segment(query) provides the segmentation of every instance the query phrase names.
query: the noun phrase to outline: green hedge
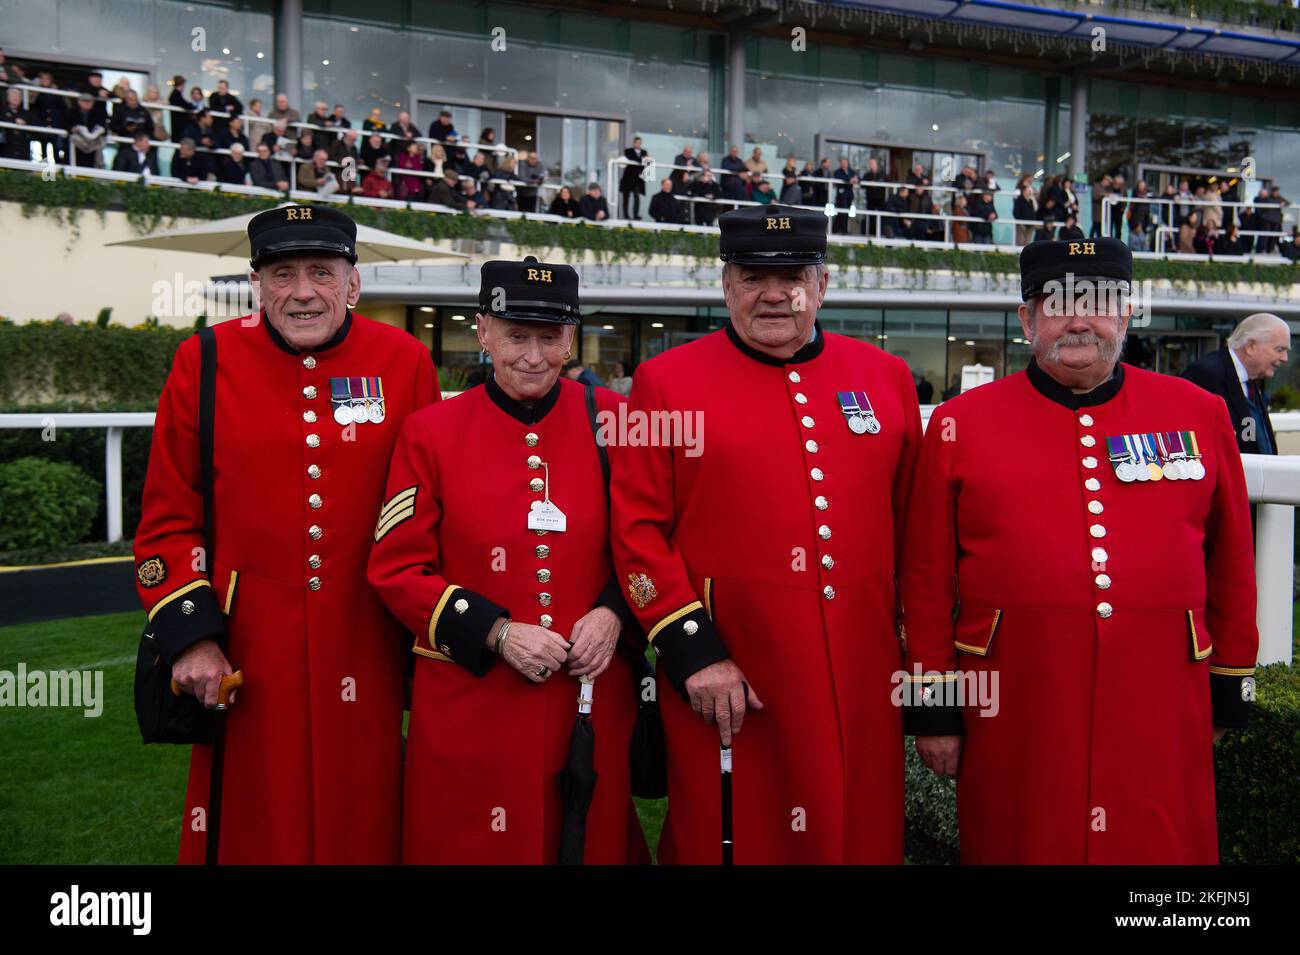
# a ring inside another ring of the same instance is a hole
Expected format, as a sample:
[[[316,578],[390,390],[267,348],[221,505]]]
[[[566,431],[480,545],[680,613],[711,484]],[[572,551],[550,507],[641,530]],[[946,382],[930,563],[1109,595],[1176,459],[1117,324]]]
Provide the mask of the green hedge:
[[[0,551],[13,549],[66,547],[81,540],[88,532],[102,489],[101,484],[75,465],[30,456],[0,464]]]
[[[1257,670],[1257,700],[1248,730],[1230,732],[1215,748],[1216,793],[1221,863],[1300,863],[1300,670],[1279,663]],[[935,777],[919,760],[910,737],[906,741],[906,811],[908,828],[938,848],[943,861],[956,861],[959,855],[954,781]]]
[[[682,255],[700,260],[701,267],[717,267],[717,237],[709,234],[591,226],[582,222],[558,223],[528,219],[502,220],[465,214],[440,214],[408,209],[383,209],[349,204],[346,211],[359,223],[418,239],[460,239],[509,241],[534,251],[559,250],[574,256],[590,251],[609,262],[636,261],[659,255]],[[125,211],[133,228],[141,235],[172,224],[175,219],[216,219],[271,207],[283,200],[131,183],[58,178],[47,182],[39,175],[7,170],[0,173],[0,200],[20,203],[26,216],[46,215],[59,221],[75,240],[80,213],[88,209],[101,215],[110,210]],[[871,245],[851,246],[832,244],[828,254],[830,262],[845,267],[892,267],[919,272],[945,268],[962,273],[1018,274],[1018,257],[1011,254]],[[1278,286],[1295,284],[1298,274],[1294,266],[1241,263],[1164,262],[1137,260],[1134,278],[1188,281],[1212,285],[1228,282],[1250,282]]]

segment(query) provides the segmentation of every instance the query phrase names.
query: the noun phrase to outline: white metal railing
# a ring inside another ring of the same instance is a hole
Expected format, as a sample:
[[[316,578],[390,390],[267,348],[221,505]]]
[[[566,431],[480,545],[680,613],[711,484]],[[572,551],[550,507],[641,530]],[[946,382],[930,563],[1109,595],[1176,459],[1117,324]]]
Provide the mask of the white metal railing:
[[[1250,502],[1258,504],[1256,515],[1255,565],[1257,582],[1257,622],[1260,638],[1258,663],[1292,662],[1295,506],[1300,505],[1300,456],[1249,455],[1242,456]],[[121,450],[123,430],[128,427],[153,427],[155,415],[150,412],[92,413],[36,413],[0,414],[0,429],[106,428],[105,491],[108,542],[120,541],[123,535]],[[1271,416],[1276,432],[1300,432],[1300,413],[1291,412]],[[922,425],[927,426],[935,405],[922,406]],[[445,398],[455,393],[443,392]]]
[[[1300,208],[1270,201],[1218,201],[1162,196],[1119,196],[1111,194],[1102,198],[1102,207],[1100,229],[1102,235],[1112,235],[1114,208],[1120,205],[1142,205],[1157,206],[1167,210],[1171,220],[1176,218],[1175,207],[1195,207],[1192,212],[1208,208],[1249,210],[1257,212],[1264,208],[1280,210],[1281,226],[1279,230],[1238,229],[1237,235],[1244,237],[1264,237],[1281,240],[1290,234],[1286,230],[1288,219],[1300,216]],[[1177,234],[1179,228],[1164,221],[1163,216],[1158,215],[1151,231],[1153,252],[1160,256],[1163,252],[1165,235]],[[1227,231],[1221,227],[1206,233],[1211,248],[1215,236]],[[1276,253],[1265,253],[1260,257],[1272,259],[1277,257]],[[1247,250],[1240,255],[1254,257],[1254,252]],[[1259,243],[1250,241],[1252,248]]]

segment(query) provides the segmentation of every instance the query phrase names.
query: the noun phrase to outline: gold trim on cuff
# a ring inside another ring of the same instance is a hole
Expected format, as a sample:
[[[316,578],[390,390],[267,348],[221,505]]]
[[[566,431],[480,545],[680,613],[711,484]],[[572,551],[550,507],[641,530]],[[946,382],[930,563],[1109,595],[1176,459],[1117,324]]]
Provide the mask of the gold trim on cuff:
[[[210,581],[205,578],[199,578],[172,592],[155,604],[148,614],[148,620],[152,621],[159,611],[170,602],[202,586],[211,587]]]
[[[959,679],[960,673],[956,671],[949,671],[949,672],[938,674],[927,674],[920,677],[904,673],[904,681],[907,683],[915,683],[926,684],[938,682],[951,682]]]
[[[1255,672],[1255,667],[1244,667],[1244,668],[1210,665],[1208,669],[1210,673],[1218,675],[1229,676],[1252,676]]]
[[[232,570],[226,596],[223,613],[228,616],[232,608],[238,575],[238,571]]]
[[[452,594],[461,588],[456,585],[448,584],[437,604],[430,618],[427,633],[427,637],[430,647],[435,647],[439,644],[435,639],[435,631],[440,617]]]
[[[647,642],[652,643],[656,636],[666,627],[681,618],[699,609],[703,609],[702,601],[696,600],[663,618],[650,630],[647,636]]]

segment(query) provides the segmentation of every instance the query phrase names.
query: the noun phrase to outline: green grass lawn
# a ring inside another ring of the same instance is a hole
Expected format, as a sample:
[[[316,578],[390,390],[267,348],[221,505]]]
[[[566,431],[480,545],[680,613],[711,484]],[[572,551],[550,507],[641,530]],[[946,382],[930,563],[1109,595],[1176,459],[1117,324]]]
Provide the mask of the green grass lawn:
[[[0,628],[0,670],[15,672],[20,661],[31,671],[88,669],[104,671],[103,710],[98,718],[85,718],[82,708],[0,708],[0,864],[37,863],[172,863],[177,855],[188,766],[189,747],[141,744],[131,699],[135,654],[144,616],[133,612]],[[637,807],[652,847],[657,844],[664,811],[663,802],[639,802]]]

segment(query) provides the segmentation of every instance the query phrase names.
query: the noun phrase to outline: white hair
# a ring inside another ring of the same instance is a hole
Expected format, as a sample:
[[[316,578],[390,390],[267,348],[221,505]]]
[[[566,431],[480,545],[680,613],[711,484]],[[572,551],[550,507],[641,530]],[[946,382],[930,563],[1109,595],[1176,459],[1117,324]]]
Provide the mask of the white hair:
[[[1272,329],[1280,326],[1286,329],[1289,337],[1290,329],[1286,322],[1276,315],[1269,313],[1255,313],[1246,318],[1234,328],[1227,341],[1228,347],[1235,351],[1244,348],[1251,342],[1258,342]]]

